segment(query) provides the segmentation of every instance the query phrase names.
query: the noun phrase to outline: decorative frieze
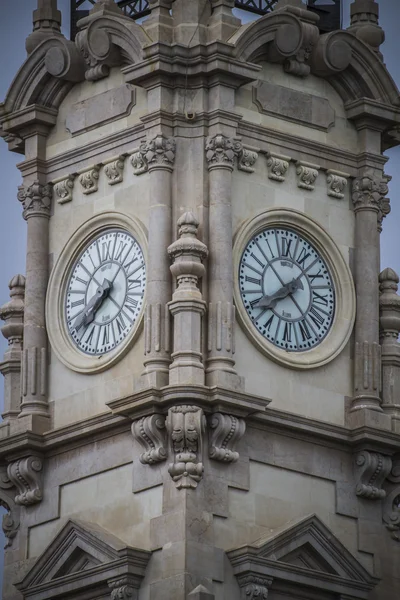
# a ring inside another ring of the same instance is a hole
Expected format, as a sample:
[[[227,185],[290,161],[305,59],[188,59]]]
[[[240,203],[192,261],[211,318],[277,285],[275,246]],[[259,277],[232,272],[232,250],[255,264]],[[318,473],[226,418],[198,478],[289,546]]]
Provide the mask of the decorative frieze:
[[[100,170],[101,166],[100,164],[96,164],[91,167],[83,172],[79,176],[79,182],[82,187],[83,194],[87,195],[96,192],[98,189],[98,183]]]
[[[273,580],[272,578],[253,575],[246,575],[244,576],[238,577],[238,581],[241,591],[241,596],[242,600],[267,600],[268,596],[268,591],[272,584]]]
[[[132,424],[132,432],[134,436],[146,451],[140,455],[140,461],[144,464],[154,464],[166,460],[167,456],[167,446],[165,422],[165,416],[158,414],[154,414],[143,417]]]
[[[268,178],[275,181],[283,182],[287,173],[291,159],[290,157],[283,155],[267,153]]]
[[[175,406],[169,409],[166,425],[169,436],[170,444],[174,462],[170,464],[168,470],[178,489],[189,488],[196,488],[202,477],[204,469],[203,462],[203,437],[205,429],[205,418],[202,409],[196,406],[184,405],[180,406]]]
[[[345,189],[348,182],[349,174],[329,169],[326,173],[327,175],[327,192],[328,196],[338,199],[343,199],[345,194]]]
[[[42,487],[42,475],[43,463],[42,458],[36,455],[32,455],[12,462],[8,465],[7,474],[10,480],[17,489],[18,493],[15,497],[16,504],[26,506],[35,504],[41,501],[43,496]]]
[[[104,170],[106,177],[106,179],[109,185],[114,185],[123,181],[123,174],[125,162],[126,155],[128,154],[124,153],[104,165]]]
[[[228,167],[233,169],[235,159],[243,153],[243,147],[240,141],[230,138],[220,134],[213,136],[206,140],[206,157],[209,167],[209,168],[216,167]]]
[[[255,170],[254,166],[258,158],[258,152],[246,148],[242,148],[244,149],[238,154],[238,170],[240,170],[249,173],[253,173]]]
[[[320,166],[310,163],[301,161],[297,161],[296,163],[297,183],[298,187],[304,189],[311,191],[315,189],[315,184]]]
[[[56,200],[58,204],[63,204],[72,201],[73,197],[74,182],[77,175],[76,173],[73,173],[64,178],[61,180],[54,181],[54,193]]]
[[[245,433],[246,426],[244,420],[228,414],[214,413],[209,419],[208,423],[210,428],[209,447],[209,455],[211,459],[217,460],[223,462],[236,462],[239,457],[239,453],[235,450],[236,446]]]
[[[23,205],[23,216],[25,220],[34,216],[43,216],[50,217],[52,192],[52,184],[49,183],[45,185],[40,184],[38,180],[35,180],[33,184],[27,187],[23,186],[19,186],[17,195],[18,199]]]
[[[370,499],[383,499],[386,495],[386,491],[382,489],[382,485],[392,468],[392,461],[390,457],[381,454],[377,452],[371,452],[364,450],[357,454],[355,461],[356,491],[357,496],[364,497]]]

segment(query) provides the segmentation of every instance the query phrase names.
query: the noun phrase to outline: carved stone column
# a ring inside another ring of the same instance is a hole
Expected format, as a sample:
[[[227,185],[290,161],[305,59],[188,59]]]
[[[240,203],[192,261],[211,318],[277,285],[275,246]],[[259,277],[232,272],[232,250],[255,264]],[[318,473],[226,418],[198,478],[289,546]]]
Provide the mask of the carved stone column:
[[[26,417],[28,422],[28,429],[33,429],[38,432],[49,429],[50,423],[50,417],[47,400],[47,338],[45,320],[45,301],[48,278],[48,254],[49,250],[48,231],[52,192],[51,185],[42,185],[37,181],[28,187],[20,186],[17,198],[22,202],[24,210],[23,215],[27,222],[27,243],[24,333],[22,372],[22,398],[20,418]]]
[[[4,411],[2,415],[4,421],[15,420],[20,411],[21,397],[21,361],[23,332],[24,310],[25,277],[21,275],[17,275],[9,282],[10,296],[11,300],[0,308],[0,318],[6,323],[1,329],[2,334],[8,341],[8,348],[5,353],[3,360],[0,364],[0,371],[4,376]]]
[[[171,277],[168,257],[166,249],[172,241],[171,224],[171,178],[175,157],[175,140],[166,138],[162,135],[158,135],[147,143],[142,145],[140,150],[150,173],[150,210],[148,242],[149,246],[147,278],[147,302],[145,318],[145,368],[144,377],[148,386],[162,387],[168,384],[170,357],[170,323],[169,310],[167,304],[171,297]]]
[[[170,366],[169,384],[193,384],[204,385],[204,369],[201,349],[202,317],[205,312],[205,304],[198,286],[198,280],[203,276],[205,271],[202,261],[207,257],[208,253],[206,246],[196,238],[199,222],[192,213],[188,212],[182,215],[178,221],[179,233],[179,239],[168,248],[168,254],[174,261],[170,269],[177,281],[177,288],[169,305],[170,310],[174,318],[174,348],[172,356],[173,362]]]
[[[357,311],[355,327],[355,348],[354,395],[350,412],[366,409],[382,412],[380,397],[381,383],[381,349],[379,343],[379,290],[378,286],[379,262],[379,221],[387,202],[385,196],[388,191],[386,180],[374,176],[367,171],[363,176],[354,180],[352,197],[356,219],[355,228],[355,279],[357,306]]]
[[[400,296],[397,294],[399,279],[398,275],[391,268],[387,268],[381,272],[379,277],[381,294],[379,302],[380,306],[380,323],[382,351],[382,407],[385,412],[393,417],[392,425],[396,431],[400,432],[400,345],[398,338],[400,331]]]
[[[234,337],[235,315],[233,303],[233,276],[231,200],[232,192],[232,174],[235,158],[243,151],[240,143],[223,135],[217,135],[208,139],[206,143],[206,156],[208,163],[209,177],[209,288],[208,341],[208,354],[206,374],[207,385],[221,385],[225,387],[241,388],[241,382],[234,368]]]

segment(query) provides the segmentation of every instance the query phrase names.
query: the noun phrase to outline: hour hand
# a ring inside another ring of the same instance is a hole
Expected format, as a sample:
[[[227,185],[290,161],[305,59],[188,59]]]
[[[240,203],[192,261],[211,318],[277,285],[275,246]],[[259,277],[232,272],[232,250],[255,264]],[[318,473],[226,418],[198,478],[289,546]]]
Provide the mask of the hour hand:
[[[289,295],[293,293],[298,289],[304,289],[300,277],[284,285],[280,288],[273,294],[262,297],[255,306],[257,308],[274,308],[279,300],[286,298]]]
[[[108,279],[104,279],[103,283],[98,287],[94,296],[90,299],[88,303],[84,309],[76,319],[74,325],[75,330],[79,331],[82,326],[86,326],[94,320],[95,315],[97,311],[100,307],[106,297],[108,296],[113,284]]]

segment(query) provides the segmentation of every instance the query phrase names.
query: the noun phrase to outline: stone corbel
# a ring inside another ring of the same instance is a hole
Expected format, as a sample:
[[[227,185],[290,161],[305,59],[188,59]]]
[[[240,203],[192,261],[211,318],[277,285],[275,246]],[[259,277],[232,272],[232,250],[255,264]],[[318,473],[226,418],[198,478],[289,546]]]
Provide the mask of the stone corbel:
[[[108,581],[108,585],[111,591],[110,596],[110,600],[136,600],[138,591],[141,583],[141,578],[127,575],[127,576],[117,579],[110,581]]]
[[[267,600],[268,596],[268,591],[272,584],[273,578],[251,575],[245,575],[243,576],[238,576],[237,578],[239,586],[241,590],[241,600]]]
[[[66,177],[60,178],[53,181],[53,185],[54,195],[56,200],[58,204],[63,204],[72,201],[73,197],[73,193],[74,183],[77,173],[71,173]]]
[[[89,168],[82,171],[79,176],[79,182],[82,187],[83,194],[87,195],[96,192],[98,189],[98,183],[101,164],[96,164]]]
[[[6,540],[5,548],[12,546],[13,541],[18,532],[20,524],[20,507],[14,503],[13,484],[7,474],[7,468],[4,466],[0,468],[0,505],[4,507],[8,512],[3,516],[2,523],[2,527]]]
[[[243,436],[246,428],[245,421],[232,415],[218,413],[214,413],[208,420],[210,430],[209,443],[209,455],[211,459],[223,462],[236,462],[239,458],[239,454],[235,449],[237,444]]]
[[[315,183],[319,173],[320,166],[306,162],[300,161],[296,162],[297,183],[298,187],[309,191],[313,191],[315,187]]]
[[[104,164],[104,172],[106,176],[107,181],[109,185],[114,185],[123,181],[123,175],[125,160],[127,153],[124,153]]]
[[[289,164],[291,160],[291,158],[287,156],[278,154],[268,153],[267,156],[268,178],[275,181],[282,182],[285,180],[285,177],[289,168]]]
[[[202,409],[196,406],[184,405],[180,406],[175,406],[169,409],[166,425],[169,436],[171,450],[174,460],[169,466],[168,470],[178,489],[190,488],[195,489],[202,478],[204,469],[203,462],[203,437],[205,429],[205,418]]]
[[[27,457],[19,459],[9,463],[7,470],[8,477],[12,483],[17,489],[17,494],[15,497],[15,504],[27,506],[35,504],[40,502],[43,498],[42,483],[42,479],[43,461],[41,457],[37,455],[32,455]]]
[[[255,170],[254,166],[258,158],[258,151],[251,149],[242,147],[244,148],[239,152],[238,157],[238,170],[240,170],[249,173],[253,173]]]
[[[139,175],[144,173],[148,171],[148,164],[146,158],[146,142],[142,141],[140,146],[138,150],[134,151],[131,156],[130,161],[133,167],[134,174],[138,176]]]
[[[167,456],[167,446],[165,422],[165,416],[158,414],[151,414],[153,415],[143,417],[132,424],[132,432],[135,439],[141,444],[145,451],[140,456],[140,461],[144,464],[154,464],[166,460]]]
[[[386,496],[383,506],[383,520],[392,537],[395,541],[400,542],[400,458],[398,455],[393,461],[392,469],[390,473],[387,477]]]
[[[326,173],[327,175],[327,192],[328,196],[333,197],[337,199],[343,199],[344,197],[345,188],[346,188],[350,174],[342,172],[329,169]]]
[[[363,450],[356,455],[355,460],[356,495],[373,500],[385,498],[386,493],[382,486],[392,467],[392,462],[391,458],[380,453]]]

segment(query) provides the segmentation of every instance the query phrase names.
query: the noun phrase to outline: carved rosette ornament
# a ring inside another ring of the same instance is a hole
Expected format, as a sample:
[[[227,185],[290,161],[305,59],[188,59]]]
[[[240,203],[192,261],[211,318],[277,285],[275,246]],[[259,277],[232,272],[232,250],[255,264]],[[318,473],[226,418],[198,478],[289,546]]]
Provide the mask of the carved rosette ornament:
[[[244,420],[231,415],[219,413],[214,413],[209,419],[210,434],[209,445],[209,455],[211,459],[223,462],[235,462],[239,459],[239,454],[235,449],[236,445],[244,435],[246,427]]]
[[[392,461],[390,457],[376,452],[371,452],[364,450],[357,454],[355,461],[356,491],[357,496],[364,497],[370,499],[381,499],[385,497],[386,493],[382,486],[392,467]]]
[[[251,575],[245,575],[247,576],[238,577],[238,581],[241,591],[241,596],[242,600],[267,600],[268,596],[268,590],[271,586],[274,579],[266,577]]]
[[[268,177],[269,179],[280,182],[283,182],[288,171],[291,158],[287,156],[276,154],[272,155],[271,153],[268,153],[267,157]]]
[[[140,455],[140,461],[144,464],[154,464],[166,460],[167,456],[167,448],[165,422],[165,416],[158,414],[154,414],[140,418],[132,424],[132,431],[133,435],[146,451]]]
[[[205,418],[202,409],[195,406],[183,405],[181,406],[175,406],[169,409],[166,425],[169,436],[170,444],[174,460],[169,466],[168,470],[178,489],[190,488],[195,489],[202,477],[204,469],[202,460],[203,452],[203,437],[205,429]]]
[[[327,184],[328,188],[327,191],[328,196],[338,199],[343,199],[344,195],[345,189],[347,185],[349,175],[347,174],[332,170],[327,170]]]
[[[29,456],[12,462],[8,465],[7,474],[10,480],[18,490],[15,500],[16,504],[27,506],[40,502],[43,496],[42,487],[42,476],[43,462],[41,457],[37,456]]]
[[[125,162],[125,159],[127,155],[126,153],[120,155],[115,159],[111,161],[104,165],[104,172],[106,176],[107,181],[109,185],[114,185],[123,181],[123,174]]]
[[[297,184],[299,188],[305,189],[309,191],[313,191],[315,187],[315,183],[318,176],[318,172],[321,166],[305,162],[299,161],[296,162]]]
[[[74,181],[76,177],[76,173],[69,174],[69,175],[60,181],[54,182],[54,194],[58,204],[63,204],[72,201],[73,195]]]
[[[33,216],[50,217],[52,190],[52,184],[48,184],[44,185],[40,184],[38,180],[35,180],[33,184],[28,187],[22,186],[24,185],[18,187],[17,199],[23,204],[23,216],[25,220]]]
[[[237,140],[225,136],[221,134],[219,134],[209,138],[206,141],[206,158],[209,164],[209,169],[216,167],[225,167],[233,169],[235,159],[241,156],[243,152],[242,144]]]
[[[79,176],[79,182],[82,187],[83,194],[87,195],[96,192],[98,189],[98,183],[101,164],[96,164],[89,169],[82,172]]]

